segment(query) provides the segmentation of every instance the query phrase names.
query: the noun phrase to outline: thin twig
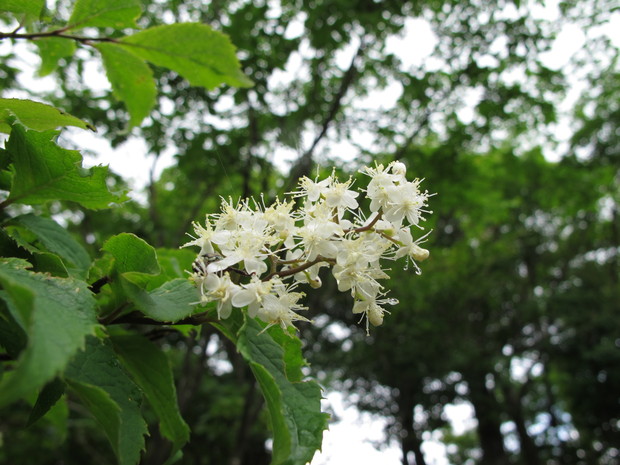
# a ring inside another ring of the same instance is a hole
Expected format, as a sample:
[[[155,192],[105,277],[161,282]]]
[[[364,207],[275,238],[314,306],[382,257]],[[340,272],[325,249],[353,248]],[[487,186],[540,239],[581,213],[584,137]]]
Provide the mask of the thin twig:
[[[355,233],[364,232],[372,229],[382,216],[382,212],[380,210],[370,223],[362,227],[357,228],[350,230],[345,230],[345,233],[352,232],[357,232]]]
[[[201,325],[205,323],[217,321],[217,320],[207,316],[208,312],[199,313],[174,322],[168,321],[168,322],[156,320],[143,315],[142,313],[135,311],[108,322],[100,321],[103,324],[109,325],[118,324],[137,324],[158,326],[181,325]]]
[[[88,288],[92,293],[97,294],[100,292],[102,287],[106,284],[111,282],[111,278],[107,276],[105,276],[97,280],[91,285]]]
[[[303,271],[320,262],[334,263],[334,259],[328,259],[319,255],[313,260],[305,263],[296,268],[291,268],[286,270],[273,273],[273,272],[266,276],[262,281],[268,281],[275,276],[281,277],[285,277],[290,276]]]
[[[18,33],[18,29],[8,33],[4,33],[0,32],[0,40],[9,39],[19,39],[34,40],[48,38],[64,38],[86,44],[93,42],[118,42],[116,39],[107,37],[88,37],[69,34],[65,34],[66,28],[56,29],[58,30],[30,33]]]

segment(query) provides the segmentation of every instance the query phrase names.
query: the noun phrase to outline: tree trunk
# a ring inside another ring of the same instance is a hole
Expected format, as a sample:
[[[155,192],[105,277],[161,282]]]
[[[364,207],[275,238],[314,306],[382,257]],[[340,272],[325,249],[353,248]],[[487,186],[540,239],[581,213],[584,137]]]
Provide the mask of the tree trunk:
[[[525,389],[527,384],[523,384],[519,389],[513,389],[507,385],[503,391],[511,419],[515,424],[520,443],[521,455],[524,463],[528,465],[540,465],[539,452],[534,442],[528,433],[527,430],[523,413],[522,401]]]
[[[509,460],[504,448],[503,437],[500,428],[501,424],[500,415],[500,406],[494,394],[486,387],[485,380],[485,372],[476,371],[464,374],[470,388],[469,399],[473,405],[478,423],[477,428],[480,444],[483,454],[481,465],[509,465]]]
[[[402,460],[403,465],[426,465],[423,453],[421,449],[422,440],[421,442],[415,434],[408,434],[401,439],[401,446],[403,455]],[[414,461],[410,463],[408,456],[409,456],[409,452],[413,452],[414,457]]]
[[[403,396],[398,400],[400,413],[401,433],[402,465],[426,465],[423,453],[421,449],[422,441],[415,429],[414,418],[414,414],[415,402],[410,398]],[[414,462],[409,462],[409,452],[413,452],[414,458]]]

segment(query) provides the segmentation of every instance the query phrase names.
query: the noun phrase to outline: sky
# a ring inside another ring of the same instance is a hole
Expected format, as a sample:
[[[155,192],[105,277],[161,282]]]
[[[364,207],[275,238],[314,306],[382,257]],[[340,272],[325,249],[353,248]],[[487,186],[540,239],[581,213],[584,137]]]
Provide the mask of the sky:
[[[384,419],[347,405],[345,396],[338,392],[325,392],[324,406],[332,410],[338,420],[332,423],[324,436],[323,451],[315,456],[311,465],[353,464],[360,465],[398,465],[402,464],[400,447],[393,441],[383,448],[377,445],[385,442]],[[162,170],[173,163],[174,148],[170,147],[159,159],[153,168],[153,158],[147,154],[146,144],[135,137],[115,149],[100,135],[74,129],[69,129],[62,134],[64,138],[84,151],[98,155],[87,156],[85,165],[106,164],[114,171],[130,181],[135,190],[132,195],[138,200],[143,199],[139,190],[148,183],[151,170],[158,177]],[[387,48],[401,59],[405,67],[416,66],[429,58],[437,39],[432,32],[428,23],[419,18],[409,18],[406,23],[403,35],[388,40]],[[565,65],[573,54],[581,48],[587,38],[579,28],[568,25],[560,34],[554,45],[544,58],[547,66],[557,69]],[[471,404],[448,405],[445,412],[457,434],[476,427]],[[33,78],[37,64],[37,57],[25,49],[20,66],[31,71],[23,74],[22,82],[26,88],[55,89],[55,82],[50,78]],[[438,434],[426,433],[423,448],[429,465],[448,465],[444,448]],[[390,107],[400,94],[399,84],[395,84],[373,94],[359,104],[376,108],[382,106]],[[608,35],[616,46],[620,47],[620,12],[615,12],[605,29],[598,32]],[[557,0],[533,7],[532,14],[545,19],[558,18]],[[86,69],[86,78],[94,89],[110,86],[94,62],[91,67]],[[282,82],[292,78],[301,62],[300,57],[289,62],[288,70],[273,78]],[[341,154],[345,157],[355,157],[356,149],[345,143],[334,145],[331,152]],[[298,156],[297,152],[284,151],[276,156],[276,162],[285,169],[288,162]],[[343,69],[347,67],[356,47],[354,43],[339,56]],[[301,23],[292,22],[287,30],[291,37],[301,33]],[[4,93],[3,97],[28,97],[17,92]],[[570,133],[569,128],[559,125],[559,131]],[[569,107],[572,103],[570,95],[565,104]],[[475,103],[476,96],[471,94],[471,104]],[[9,45],[0,43],[0,50]],[[515,367],[516,376],[520,367]]]

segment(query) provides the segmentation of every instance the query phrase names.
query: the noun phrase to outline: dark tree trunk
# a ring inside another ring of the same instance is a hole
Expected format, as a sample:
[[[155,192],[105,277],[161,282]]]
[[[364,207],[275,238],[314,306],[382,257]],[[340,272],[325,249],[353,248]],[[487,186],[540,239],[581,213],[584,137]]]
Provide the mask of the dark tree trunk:
[[[403,465],[426,465],[423,453],[421,449],[422,441],[419,440],[415,434],[408,434],[401,439],[401,444],[403,455],[402,461]],[[414,456],[414,461],[410,462],[408,458],[410,452],[412,452]]]
[[[510,417],[515,424],[520,443],[521,455],[524,463],[528,465],[540,465],[539,451],[529,434],[528,434],[523,413],[522,401],[527,384],[523,384],[519,389],[512,389],[509,385],[503,390]]]
[[[469,372],[464,374],[470,388],[469,399],[473,405],[478,423],[477,429],[481,448],[483,453],[481,465],[507,465],[510,463],[504,447],[503,438],[500,428],[501,424],[500,413],[500,406],[493,392],[488,389],[485,382],[486,373],[479,371]]]
[[[399,402],[401,430],[401,446],[403,455],[402,460],[403,465],[427,465],[421,449],[422,442],[421,437],[415,429],[414,414],[415,403],[412,398],[408,398],[405,396],[400,396]],[[414,462],[410,462],[408,456],[411,451],[414,457]]]

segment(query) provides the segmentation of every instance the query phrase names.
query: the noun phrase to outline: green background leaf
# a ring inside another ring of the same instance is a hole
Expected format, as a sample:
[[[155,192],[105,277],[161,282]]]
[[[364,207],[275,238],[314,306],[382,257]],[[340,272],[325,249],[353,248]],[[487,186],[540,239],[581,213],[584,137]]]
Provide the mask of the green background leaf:
[[[304,464],[310,461],[316,452],[321,447],[323,432],[327,427],[328,414],[321,413],[320,404],[322,396],[320,386],[314,381],[302,381],[301,367],[305,365],[301,352],[301,340],[285,334],[280,327],[273,327],[268,332],[260,334],[263,328],[256,320],[244,315],[245,320],[238,332],[237,348],[249,364],[263,392],[270,415],[274,435],[272,464],[285,464],[289,465]]]
[[[13,116],[17,117],[24,126],[37,131],[43,131],[62,127],[71,126],[96,131],[95,127],[88,123],[58,109],[52,106],[31,100],[21,99],[10,99],[0,98],[0,132],[11,133],[11,126],[8,121]]]
[[[93,333],[98,325],[95,313],[95,302],[86,284],[82,281],[70,278],[58,278],[43,274],[31,272],[23,268],[29,263],[18,259],[0,259],[0,282],[7,293],[1,296],[7,303],[11,313],[28,333],[28,343],[21,355],[11,376],[0,381],[0,406],[6,405],[37,390],[63,370],[73,355],[83,346],[85,337]]]
[[[240,72],[238,60],[235,55],[235,49],[228,37],[204,24],[192,23],[183,23],[179,24],[156,26],[120,39],[122,44],[126,44],[134,54],[156,65],[168,68],[176,72],[185,78],[193,85],[213,89],[222,84],[240,87],[247,87],[252,85],[251,81]]]
[[[85,278],[91,263],[90,257],[82,245],[77,242],[71,234],[52,219],[32,214],[27,214],[13,218],[9,224],[16,224],[21,226],[34,234],[44,248],[62,258],[71,276]]]
[[[99,166],[87,170],[81,167],[82,157],[79,152],[62,149],[51,140],[57,135],[55,131],[38,132],[26,129],[20,124],[15,124],[6,147],[12,159],[15,170],[9,201],[34,205],[43,203],[56,199],[76,202],[87,208],[96,209],[107,208],[111,202],[119,202],[125,198],[110,193],[106,183],[107,168]]]
[[[65,392],[65,383],[60,378],[56,378],[44,386],[40,393],[28,419],[28,427],[45,415],[52,408]]]
[[[145,395],[160,421],[160,428],[162,435],[171,440],[177,450],[189,440],[189,428],[182,418],[178,409],[176,390],[169,360],[161,350],[147,339],[138,335],[129,335],[127,336],[113,336],[111,339],[113,347],[123,364]]]
[[[109,239],[102,248],[114,257],[113,271],[117,276],[113,286],[129,298],[141,312],[150,317],[159,321],[174,322],[191,315],[195,310],[195,304],[199,299],[196,288],[185,278],[172,279],[167,273],[161,273],[161,269],[155,249],[147,243],[133,234],[123,233]],[[169,272],[176,272],[170,269],[172,253],[164,252],[168,258],[165,261]],[[185,253],[179,255],[185,258]]]
[[[142,239],[131,233],[122,233],[112,237],[106,241],[102,249],[110,253],[115,259],[114,269],[119,273],[136,272],[154,275],[159,274],[160,270],[155,249]]]
[[[0,3],[0,11],[8,11],[19,14],[26,14],[30,16],[37,17],[45,5],[45,0],[3,0]]]
[[[38,73],[39,76],[47,76],[58,68],[60,59],[67,57],[72,56],[76,49],[75,41],[62,38],[49,37],[39,39],[34,42],[38,48],[41,59],[41,64]]]
[[[199,300],[198,292],[195,286],[190,283],[188,279],[179,278],[165,283],[159,287],[149,292],[144,291],[133,285],[125,286],[125,289],[130,298],[141,311],[146,315],[156,320],[166,322],[176,322],[190,315],[195,312],[195,305]]]
[[[22,326],[18,324],[18,323],[10,312],[5,302],[8,297],[3,297],[1,296],[7,292],[4,291],[0,291],[0,345],[11,358],[17,358],[26,345],[27,343],[27,337]]]
[[[139,0],[78,0],[75,5],[74,9],[68,22],[70,29],[88,27],[137,28],[135,21],[142,13]]]
[[[156,101],[157,90],[151,69],[145,61],[132,53],[127,49],[115,44],[102,43],[95,46],[101,53],[106,74],[111,84],[115,97],[124,102],[130,114],[130,126],[139,126],[143,119],[148,116]]]
[[[142,398],[140,390],[126,373],[109,344],[101,341],[94,337],[89,337],[84,351],[79,352],[68,368],[66,374],[70,386],[76,391],[103,428],[121,465],[137,464],[140,459],[140,453],[144,448],[144,436],[148,431],[140,409]]]

